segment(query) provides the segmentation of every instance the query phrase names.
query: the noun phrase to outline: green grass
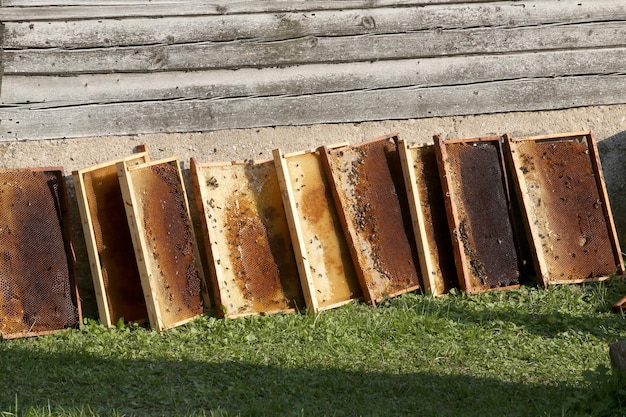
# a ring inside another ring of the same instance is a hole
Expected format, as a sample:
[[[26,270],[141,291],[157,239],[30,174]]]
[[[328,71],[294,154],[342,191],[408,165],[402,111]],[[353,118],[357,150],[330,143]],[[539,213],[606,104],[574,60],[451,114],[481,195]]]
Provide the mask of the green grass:
[[[607,345],[626,336],[626,317],[610,312],[610,305],[626,293],[626,280],[608,283],[561,286],[545,290],[528,287],[517,290],[470,296],[459,294],[435,298],[410,293],[387,301],[375,309],[358,302],[314,316],[298,314],[223,320],[205,316],[185,326],[159,333],[135,325],[108,329],[92,321],[78,329],[49,336],[0,342],[0,416],[220,416],[499,416],[626,415],[626,395],[611,376]]]

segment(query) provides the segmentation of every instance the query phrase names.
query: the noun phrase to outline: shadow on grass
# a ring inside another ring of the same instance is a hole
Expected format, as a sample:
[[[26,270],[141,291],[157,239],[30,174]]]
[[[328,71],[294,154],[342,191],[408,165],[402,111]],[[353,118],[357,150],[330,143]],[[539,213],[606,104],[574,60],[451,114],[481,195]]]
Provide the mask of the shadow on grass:
[[[568,333],[591,336],[608,344],[620,339],[620,329],[624,324],[624,319],[619,313],[600,319],[596,314],[584,313],[572,315],[556,310],[549,312],[530,312],[521,310],[516,312],[506,311],[500,311],[496,308],[476,313],[470,314],[461,307],[456,306],[449,309],[446,313],[446,319],[472,326],[492,326],[512,324],[532,334],[540,335],[545,338],[553,338]]]
[[[61,356],[53,354],[34,357],[30,352],[13,348],[0,350],[0,411],[13,409],[16,395],[21,413],[28,407],[57,410],[88,409],[98,414],[110,414],[114,410],[121,414],[142,416],[191,414],[214,411],[216,415],[267,416],[360,416],[418,415],[423,416],[484,416],[561,415],[561,406],[571,388],[565,387],[509,383],[487,378],[425,373],[392,374],[326,369],[291,369],[234,362],[212,363],[193,361],[106,359],[83,353],[73,353]]]
[[[389,306],[402,308],[413,311],[416,319],[425,315],[456,323],[487,328],[496,325],[514,325],[530,333],[548,338],[552,338],[566,332],[590,335],[608,344],[624,337],[626,314],[612,312],[612,304],[626,295],[626,277],[610,281],[581,284],[563,285],[547,291],[529,286],[520,290],[495,291],[476,296],[468,296],[461,294],[435,300],[431,298],[417,295],[410,297],[392,299],[387,301]],[[538,300],[531,302],[532,292],[536,292]]]

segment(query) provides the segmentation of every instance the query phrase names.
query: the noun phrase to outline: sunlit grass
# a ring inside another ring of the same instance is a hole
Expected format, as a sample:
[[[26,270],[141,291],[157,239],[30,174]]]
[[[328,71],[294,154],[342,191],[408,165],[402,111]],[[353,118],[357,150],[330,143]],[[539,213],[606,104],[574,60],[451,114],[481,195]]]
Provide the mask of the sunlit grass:
[[[626,293],[626,282],[616,282],[561,286],[543,290],[530,287],[515,290],[467,296],[459,292],[439,298],[410,293],[387,301],[375,309],[359,302],[316,315],[286,314],[225,320],[205,316],[185,326],[158,333],[140,326],[124,326],[108,329],[90,319],[79,329],[43,337],[0,342],[0,416],[282,416],[384,416],[395,415],[448,416],[500,416],[623,415],[626,397],[611,376],[607,345],[626,336],[625,316],[610,312],[610,304]]]

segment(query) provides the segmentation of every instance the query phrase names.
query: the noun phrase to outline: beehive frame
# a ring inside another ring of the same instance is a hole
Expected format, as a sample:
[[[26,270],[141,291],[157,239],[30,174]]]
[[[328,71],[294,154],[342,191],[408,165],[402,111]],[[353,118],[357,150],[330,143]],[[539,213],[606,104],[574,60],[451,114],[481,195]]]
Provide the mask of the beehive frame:
[[[333,201],[329,183],[323,168],[321,158],[322,148],[285,154],[277,148],[273,153],[293,247],[303,292],[308,311],[314,313],[342,305],[360,297],[362,293]]]
[[[626,310],[626,296],[624,296],[612,305],[612,308],[613,312],[617,313],[624,312],[622,311]]]
[[[276,172],[273,160],[200,164],[192,157],[190,166],[196,201],[201,217],[204,240],[210,265],[214,296],[219,314],[230,318],[255,314],[269,314],[279,312],[292,312],[299,308],[304,308],[304,301]]]
[[[79,210],[95,292],[100,321],[107,327],[113,326],[121,319],[127,322],[142,322],[148,319],[137,262],[134,256],[133,247],[123,202],[117,170],[117,162],[125,161],[129,166],[149,162],[148,152],[141,152],[131,156],[117,159],[74,171],[73,176]]]
[[[524,224],[532,246],[533,261],[538,278],[543,285],[584,282],[605,280],[624,273],[624,266],[594,135],[589,131],[515,138],[507,134],[503,137],[507,146],[507,156],[512,166],[515,186],[524,216]]]
[[[80,323],[83,319],[75,274],[75,261],[71,238],[70,219],[64,174],[61,167],[47,167],[45,168],[0,170],[0,318],[0,337],[8,339],[49,334]]]
[[[406,195],[400,160],[395,141],[398,135],[392,134],[353,145],[324,150],[323,157],[324,165],[332,185],[332,190],[339,216],[362,289],[366,301],[374,305],[381,301],[420,288],[419,261],[410,219],[410,212]]]
[[[510,194],[504,159],[502,139],[498,136],[447,140],[443,140],[441,136],[435,136],[435,148],[445,201],[449,227],[459,282],[462,289],[471,294],[492,290],[499,290],[519,287],[521,278],[521,267],[520,250],[516,240],[515,222],[512,211]]]
[[[445,209],[445,205],[441,182],[438,172],[435,152],[433,142],[418,144],[411,144],[401,139],[397,143],[402,166],[418,253],[422,279],[425,293],[435,296],[442,295],[459,285],[454,264],[454,255],[451,243]]]
[[[184,324],[203,313],[203,308],[208,302],[194,231],[190,217],[185,188],[178,160],[173,157],[157,161],[131,166],[125,161],[117,162],[117,169],[133,245],[139,269],[141,281],[151,327],[157,330],[162,330]]]

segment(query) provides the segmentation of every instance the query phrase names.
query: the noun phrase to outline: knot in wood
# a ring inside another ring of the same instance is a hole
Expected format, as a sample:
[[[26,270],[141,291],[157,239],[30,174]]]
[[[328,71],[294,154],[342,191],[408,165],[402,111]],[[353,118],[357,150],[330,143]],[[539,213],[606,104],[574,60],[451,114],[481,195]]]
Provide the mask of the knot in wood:
[[[363,16],[361,19],[361,24],[364,28],[369,29],[374,29],[376,28],[376,24],[375,19],[371,16]]]

